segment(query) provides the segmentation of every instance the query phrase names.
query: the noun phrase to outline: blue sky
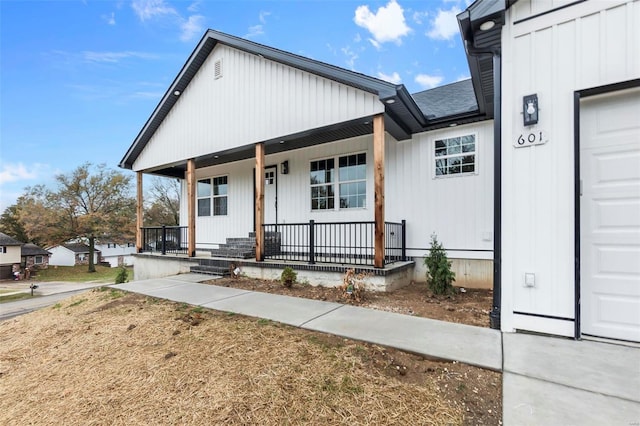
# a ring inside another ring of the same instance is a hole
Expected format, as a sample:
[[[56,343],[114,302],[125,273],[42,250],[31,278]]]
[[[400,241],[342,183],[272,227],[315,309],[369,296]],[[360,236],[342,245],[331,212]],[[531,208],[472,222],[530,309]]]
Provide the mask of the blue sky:
[[[166,0],[90,1],[22,1],[0,0],[0,212],[15,202],[27,186],[52,183],[56,174],[70,172],[84,162],[103,163],[114,169],[208,27],[217,30],[406,86],[411,93],[467,78],[469,73],[455,17],[470,0],[439,0],[417,1],[398,0],[252,1],[178,1]]]

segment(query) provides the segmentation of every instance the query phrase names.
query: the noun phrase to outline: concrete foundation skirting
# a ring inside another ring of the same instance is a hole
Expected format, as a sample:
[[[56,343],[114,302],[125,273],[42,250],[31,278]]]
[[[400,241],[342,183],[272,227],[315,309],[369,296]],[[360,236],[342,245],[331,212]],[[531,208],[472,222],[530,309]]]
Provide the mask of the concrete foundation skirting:
[[[190,267],[197,264],[187,258],[168,256],[162,256],[146,254],[133,254],[134,278],[135,281],[166,277],[190,272]]]

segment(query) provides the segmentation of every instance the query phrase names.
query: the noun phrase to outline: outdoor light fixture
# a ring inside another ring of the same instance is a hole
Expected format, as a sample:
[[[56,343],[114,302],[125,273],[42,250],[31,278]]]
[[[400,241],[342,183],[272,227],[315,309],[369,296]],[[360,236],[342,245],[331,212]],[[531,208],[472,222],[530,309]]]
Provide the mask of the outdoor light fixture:
[[[282,162],[281,165],[281,174],[286,175],[289,173],[289,164],[287,159],[286,161]]]
[[[178,90],[175,90],[173,94],[176,96],[178,96],[182,93]]]
[[[523,122],[524,126],[529,126],[534,125],[538,123],[538,110],[539,112],[537,93],[532,95],[524,96],[523,99]]]
[[[491,29],[495,26],[495,22],[493,20],[489,20],[482,23],[479,28],[483,31],[487,31]]]
[[[391,99],[387,99],[385,102],[388,104],[392,104],[396,102],[396,100],[392,98]]]

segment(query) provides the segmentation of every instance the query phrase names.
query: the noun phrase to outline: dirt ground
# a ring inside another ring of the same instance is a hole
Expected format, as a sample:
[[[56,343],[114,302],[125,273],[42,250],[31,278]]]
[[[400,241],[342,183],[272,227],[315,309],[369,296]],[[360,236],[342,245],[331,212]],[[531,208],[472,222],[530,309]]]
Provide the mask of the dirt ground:
[[[291,327],[269,321],[217,312],[109,289],[96,289],[41,310],[0,323],[0,424],[347,424],[432,424],[497,425],[501,423],[501,374],[457,363],[442,362],[382,347]]]
[[[308,284],[294,283],[291,288],[287,288],[278,281],[253,279],[245,277],[231,278],[226,277],[206,282],[216,285],[239,288],[250,290],[319,300],[353,304],[359,306],[403,314],[435,319],[483,327],[489,327],[489,314],[492,303],[492,292],[488,290],[464,289],[457,288],[454,294],[442,296],[433,294],[425,282],[413,282],[407,286],[392,292],[365,292],[361,301],[345,298],[343,291],[338,288],[312,286]]]

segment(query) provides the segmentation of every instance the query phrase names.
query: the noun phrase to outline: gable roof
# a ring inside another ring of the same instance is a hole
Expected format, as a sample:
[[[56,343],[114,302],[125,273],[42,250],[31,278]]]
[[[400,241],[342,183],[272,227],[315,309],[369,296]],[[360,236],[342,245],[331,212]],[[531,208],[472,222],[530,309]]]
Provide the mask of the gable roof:
[[[73,243],[69,244],[65,244],[60,246],[63,247],[78,254],[79,253],[89,253],[89,248],[87,245],[79,243]],[[95,252],[99,251],[96,248]]]
[[[422,113],[404,86],[390,83],[376,78],[301,56],[213,30],[208,30],[203,37],[149,118],[120,163],[120,167],[131,169],[133,164],[162,122],[176,103],[178,98],[174,93],[182,93],[189,84],[216,45],[221,44],[317,75],[378,95],[380,99],[386,106],[388,118],[396,123],[389,123],[389,132],[397,132],[394,136],[400,139],[406,139],[411,131],[419,129],[426,123]]]
[[[23,244],[23,243],[1,232],[0,233],[0,246],[19,246]]]
[[[45,250],[40,247],[36,245],[31,243],[26,243],[28,244],[24,244],[21,248],[21,256],[24,257],[28,256],[47,255],[51,255],[50,251]]]
[[[369,76],[257,43],[213,30],[208,30],[198,44],[176,77],[120,162],[119,167],[132,169],[134,163],[176,103],[179,97],[173,94],[183,92],[205,62],[209,55],[218,44],[224,45],[320,76],[377,95],[385,107],[385,129],[398,140],[408,139],[414,133],[442,126],[441,122],[446,119],[447,115],[436,115],[440,120],[431,121],[429,114],[425,114],[425,102],[429,102],[434,98],[423,94],[418,97],[423,105],[419,106],[417,100],[409,94],[404,85],[397,85]],[[314,129],[291,136],[288,140],[295,140],[297,148],[372,133],[371,124],[363,126],[361,122],[350,122],[321,129]],[[227,162],[250,157],[254,152],[246,147],[239,147],[233,152],[225,153]],[[222,162],[213,160],[221,156],[196,158],[196,167],[202,167]],[[172,170],[166,169],[155,173],[183,177],[183,166],[175,166]],[[267,153],[277,152],[283,148],[275,145],[267,148]],[[434,106],[437,113],[446,113],[446,108]],[[467,110],[461,115],[465,117],[470,116],[473,112]],[[470,105],[467,98],[460,107]],[[459,114],[454,114],[451,119],[457,119]],[[476,112],[476,120],[481,118]]]

